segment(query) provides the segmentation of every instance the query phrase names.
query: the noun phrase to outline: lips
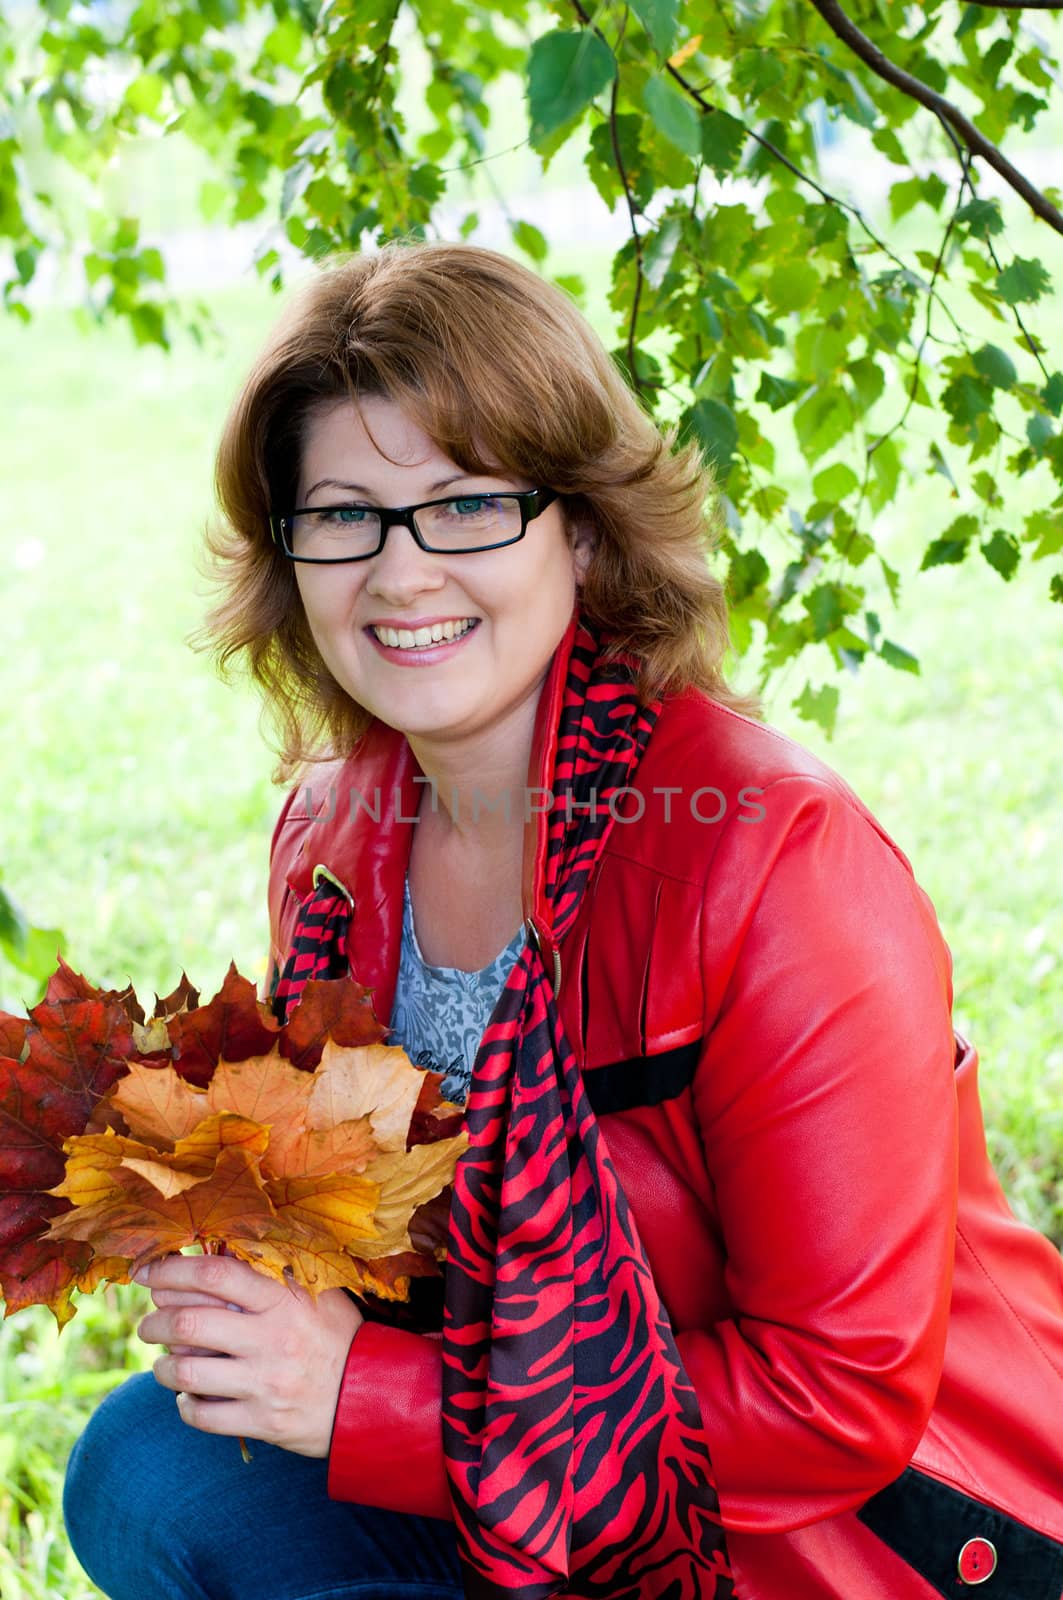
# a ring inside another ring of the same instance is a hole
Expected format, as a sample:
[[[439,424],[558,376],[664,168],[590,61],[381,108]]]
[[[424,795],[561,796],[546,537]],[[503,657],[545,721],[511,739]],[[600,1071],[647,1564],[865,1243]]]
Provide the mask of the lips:
[[[366,632],[377,650],[391,663],[413,666],[441,661],[458,651],[477,630],[480,619],[469,619],[471,626],[449,641],[403,647],[385,643],[377,636],[372,627],[367,627]]]

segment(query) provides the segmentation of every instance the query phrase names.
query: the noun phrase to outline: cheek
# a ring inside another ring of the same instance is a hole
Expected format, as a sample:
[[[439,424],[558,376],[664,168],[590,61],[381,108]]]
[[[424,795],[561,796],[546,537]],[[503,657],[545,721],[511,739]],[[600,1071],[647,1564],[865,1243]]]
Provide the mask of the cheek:
[[[312,630],[329,625],[342,618],[349,609],[351,599],[348,586],[323,569],[316,570],[312,569],[297,574],[297,585],[304,613]]]

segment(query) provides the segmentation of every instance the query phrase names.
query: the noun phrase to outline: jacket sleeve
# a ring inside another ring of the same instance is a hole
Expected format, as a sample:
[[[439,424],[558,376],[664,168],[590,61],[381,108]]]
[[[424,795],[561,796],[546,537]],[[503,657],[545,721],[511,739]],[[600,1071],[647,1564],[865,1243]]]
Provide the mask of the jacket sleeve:
[[[443,1457],[441,1421],[442,1367],[440,1339],[366,1321],[355,1335],[346,1365],[333,1426],[328,1473],[328,1495],[334,1499],[443,1519],[453,1516]]]
[[[926,1426],[940,1378],[949,1310],[957,1189],[957,1141],[950,959],[931,906],[902,855],[848,792],[804,775],[780,779],[763,793],[763,820],[724,829],[705,883],[701,937],[707,1012],[705,1041],[694,1084],[695,1107],[722,1230],[731,1318],[678,1336],[679,1353],[698,1394],[726,1526],[756,1533],[796,1528],[861,1503],[904,1470]]]

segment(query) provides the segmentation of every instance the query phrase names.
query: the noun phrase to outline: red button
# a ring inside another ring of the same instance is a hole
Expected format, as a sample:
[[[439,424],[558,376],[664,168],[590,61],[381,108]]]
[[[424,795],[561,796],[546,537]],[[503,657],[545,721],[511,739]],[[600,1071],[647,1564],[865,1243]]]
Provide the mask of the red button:
[[[997,1552],[991,1541],[983,1538],[972,1538],[962,1547],[958,1559],[958,1570],[961,1581],[966,1585],[971,1586],[982,1584],[992,1576],[997,1566]]]

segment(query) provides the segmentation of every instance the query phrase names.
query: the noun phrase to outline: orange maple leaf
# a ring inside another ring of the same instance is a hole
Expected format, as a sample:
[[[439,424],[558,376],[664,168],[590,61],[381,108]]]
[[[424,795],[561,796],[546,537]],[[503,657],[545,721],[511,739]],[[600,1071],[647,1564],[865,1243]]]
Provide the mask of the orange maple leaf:
[[[286,1025],[278,1025],[233,966],[217,996],[202,1008],[186,977],[146,1023],[131,991],[100,993],[63,966],[50,985],[51,998],[27,1022],[0,1016],[0,1180],[5,1161],[21,1173],[21,1187],[0,1200],[0,1270],[8,1311],[40,1301],[51,1304],[61,1325],[73,1312],[70,1291],[125,1278],[152,1259],[191,1246],[227,1251],[278,1279],[289,1275],[313,1294],[338,1285],[389,1300],[406,1299],[411,1276],[440,1275],[455,1162],[467,1145],[460,1108],[441,1101],[438,1076],[414,1067],[402,1049],[388,1045],[362,990],[345,979],[312,982]],[[50,1083],[56,1091],[27,1116]]]

